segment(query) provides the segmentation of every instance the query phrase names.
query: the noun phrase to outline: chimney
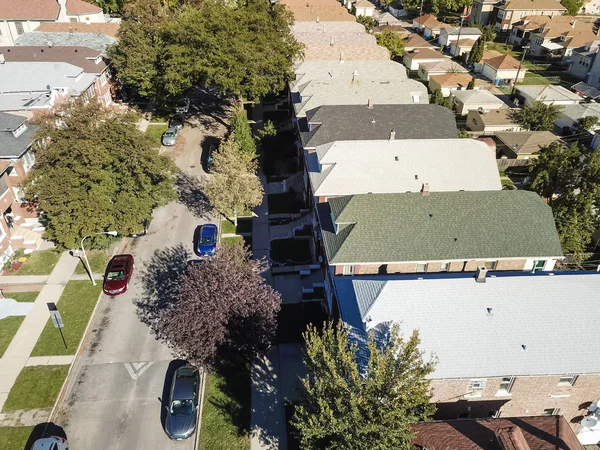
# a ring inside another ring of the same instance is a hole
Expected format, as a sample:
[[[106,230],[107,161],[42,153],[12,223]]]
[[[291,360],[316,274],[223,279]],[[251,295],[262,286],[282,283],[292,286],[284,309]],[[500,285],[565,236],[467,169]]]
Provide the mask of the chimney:
[[[47,40],[47,46],[50,48],[54,47],[53,46],[53,42],[49,40],[48,42]]]
[[[319,23],[320,21],[320,19],[318,15],[316,18],[316,23]]]
[[[479,266],[476,271],[475,278],[476,282],[479,283],[485,283],[486,281],[487,268],[484,266]]]
[[[390,132],[389,136],[389,140],[392,141],[394,141],[396,136],[395,128],[394,130],[393,128]]]
[[[428,183],[423,183],[421,191],[422,196],[424,197],[428,197],[430,196],[430,192],[429,185]]]
[[[3,54],[1,52],[0,55],[0,64],[4,64],[5,62],[5,58]]]
[[[520,427],[516,426],[508,426],[510,427],[503,428],[496,431],[496,438],[500,446],[504,450],[531,450],[524,436]]]
[[[368,99],[368,109],[373,109],[374,104],[372,99]]]

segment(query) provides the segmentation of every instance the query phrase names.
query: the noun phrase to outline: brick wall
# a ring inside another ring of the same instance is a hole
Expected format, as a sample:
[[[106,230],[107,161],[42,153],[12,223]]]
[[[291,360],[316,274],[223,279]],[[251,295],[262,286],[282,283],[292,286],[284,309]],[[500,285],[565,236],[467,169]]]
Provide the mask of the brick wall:
[[[559,414],[564,416],[574,429],[578,432],[578,423],[586,412],[589,403],[600,399],[600,375],[580,375],[573,386],[557,386],[560,376],[549,376],[515,377],[509,396],[496,396],[502,378],[486,378],[485,387],[480,397],[465,397],[468,393],[469,380],[436,380],[432,381],[433,401],[440,404],[439,415],[435,418],[446,419],[455,419],[459,413],[469,413],[469,417],[485,417],[489,415],[490,411],[499,410],[502,417],[517,416],[530,416],[541,415],[545,409],[558,408]]]
[[[417,263],[402,263],[400,264],[388,264],[384,265],[370,264],[354,265],[354,275],[392,274],[416,273]],[[486,261],[481,261],[474,260],[466,262],[453,262],[448,265],[448,272],[460,272],[464,271],[471,272],[475,272],[479,266],[483,266]],[[496,270],[509,270],[520,271],[524,269],[527,260],[506,260],[504,261],[498,261]],[[427,273],[436,273],[441,271],[441,262],[429,262],[427,268]],[[336,266],[335,275],[341,275],[343,272],[342,266]]]

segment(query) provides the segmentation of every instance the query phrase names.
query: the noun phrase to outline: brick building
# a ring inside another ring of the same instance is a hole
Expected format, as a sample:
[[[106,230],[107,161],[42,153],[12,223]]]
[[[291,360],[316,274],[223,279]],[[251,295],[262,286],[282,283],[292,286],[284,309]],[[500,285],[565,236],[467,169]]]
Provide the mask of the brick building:
[[[430,376],[433,400],[438,406],[437,419],[562,415],[576,432],[583,431],[579,422],[591,412],[590,405],[600,399],[600,365],[595,344],[586,338],[586,330],[595,329],[596,319],[600,311],[597,295],[600,288],[600,274],[594,272],[480,273],[475,276],[466,274],[425,274],[406,276],[336,277],[333,300],[338,305],[341,318],[351,327],[351,336],[362,346],[367,332],[373,331],[384,335],[391,322],[400,323],[402,333],[406,335],[418,328],[425,359],[434,356],[437,361],[435,372]]]

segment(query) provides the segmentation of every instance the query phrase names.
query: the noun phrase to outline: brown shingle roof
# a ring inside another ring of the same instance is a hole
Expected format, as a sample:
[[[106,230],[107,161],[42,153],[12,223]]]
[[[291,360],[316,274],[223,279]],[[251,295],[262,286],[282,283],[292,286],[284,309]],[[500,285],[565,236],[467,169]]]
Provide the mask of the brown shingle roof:
[[[336,0],[280,0],[280,3],[292,12],[296,22],[307,21],[309,22],[316,21],[318,17],[320,22],[333,21],[355,21],[356,19],[353,15]]]
[[[33,31],[42,32],[72,32],[77,33],[81,32],[88,33],[101,33],[116,38],[119,28],[119,23],[93,23],[85,24],[87,23],[59,22],[46,22],[41,24]]]
[[[438,26],[441,24],[436,18],[436,17],[430,14],[425,14],[412,20],[417,23],[424,27],[426,26],[429,27],[433,26],[434,27]]]
[[[503,70],[518,69],[520,65],[519,61],[513,57],[509,55],[503,55],[483,60],[484,63],[498,70]]]
[[[96,64],[95,59],[99,57],[102,52],[85,47],[53,46],[55,47],[25,46],[13,46],[11,47],[0,47],[0,54],[3,54],[6,62],[65,62],[81,68],[87,73],[101,74],[106,68],[106,64],[102,59]]]
[[[419,446],[431,450],[446,450],[450,449],[471,450],[503,450],[507,448],[528,448],[532,450],[583,450],[582,446],[563,416],[541,416],[537,417],[525,417],[490,419],[473,419],[416,423],[411,429],[416,433],[414,443]],[[525,441],[528,447],[516,447],[515,444]],[[505,446],[499,442],[510,445]]]
[[[0,0],[0,20],[56,20],[59,12],[59,6],[57,0]]]
[[[102,8],[82,0],[67,0],[66,6],[68,15],[77,15],[97,13],[102,12]]]
[[[484,112],[474,111],[469,113],[475,113],[479,115],[481,121],[484,125],[506,125],[515,124],[511,116],[511,108],[502,108],[500,109],[489,110]]]
[[[412,51],[407,52],[407,56],[411,59],[415,60],[430,59],[436,59],[434,58],[443,59],[447,58],[441,53],[433,48],[420,48]]]
[[[438,85],[442,87],[446,87],[467,86],[471,80],[472,76],[468,74],[442,74],[440,75],[432,75],[430,78],[435,81]]]
[[[422,37],[415,33],[411,33],[405,40],[405,47],[410,48],[423,48],[432,47],[434,46]]]
[[[490,59],[502,55],[500,52],[493,50],[484,49],[482,60]]]
[[[543,148],[560,139],[559,137],[548,131],[523,131],[521,132],[496,132],[496,137],[505,145],[511,149],[514,153],[521,154],[534,154],[538,152]]]
[[[457,45],[461,47],[471,47],[475,44],[476,40],[470,39],[466,38],[468,39],[461,39],[458,41],[450,41],[451,44],[453,44]]]
[[[564,11],[567,9],[557,0],[509,0],[504,4],[499,6],[498,9],[509,10],[530,10],[553,11],[557,10]]]

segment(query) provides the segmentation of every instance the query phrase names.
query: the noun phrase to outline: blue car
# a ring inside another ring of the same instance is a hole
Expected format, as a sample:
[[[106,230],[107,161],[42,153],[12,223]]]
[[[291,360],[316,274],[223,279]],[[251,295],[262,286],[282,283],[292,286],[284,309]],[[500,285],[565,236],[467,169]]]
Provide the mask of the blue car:
[[[214,256],[217,244],[218,230],[217,226],[213,224],[206,224],[198,227],[196,230],[194,242],[194,250],[197,256]]]

